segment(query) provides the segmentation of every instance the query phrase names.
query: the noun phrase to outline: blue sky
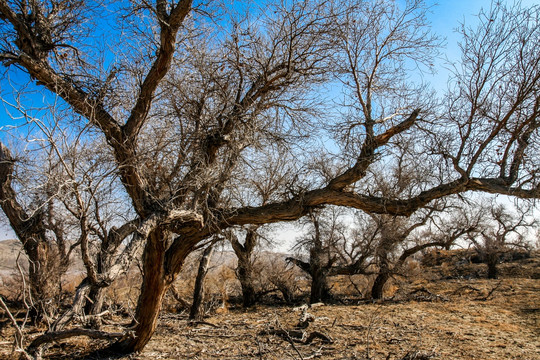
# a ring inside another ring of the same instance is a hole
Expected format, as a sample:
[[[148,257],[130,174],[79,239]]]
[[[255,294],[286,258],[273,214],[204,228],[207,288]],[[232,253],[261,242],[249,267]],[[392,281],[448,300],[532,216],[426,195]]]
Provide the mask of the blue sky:
[[[475,21],[474,15],[483,7],[489,9],[492,0],[443,0],[439,1],[427,0],[426,3],[431,6],[431,13],[428,15],[433,27],[433,31],[441,36],[446,38],[446,48],[444,52],[450,61],[459,60],[459,53],[457,44],[459,40],[459,36],[454,30],[458,27],[460,22],[464,22],[469,25],[474,25]],[[439,89],[444,88],[448,74],[440,65],[438,72],[432,79],[434,87]],[[9,226],[5,226],[5,221],[0,216],[0,240],[15,237]],[[7,124],[9,119],[1,105],[0,108],[0,130]],[[527,6],[536,4],[538,0],[523,0],[522,5]],[[7,83],[2,80],[0,86],[6,87]],[[0,132],[0,139],[2,136],[1,131]]]

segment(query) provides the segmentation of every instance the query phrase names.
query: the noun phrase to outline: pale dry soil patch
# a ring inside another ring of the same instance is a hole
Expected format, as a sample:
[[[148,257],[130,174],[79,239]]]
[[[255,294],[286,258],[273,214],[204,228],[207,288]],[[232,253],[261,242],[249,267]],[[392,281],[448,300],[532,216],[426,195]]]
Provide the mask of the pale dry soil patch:
[[[302,312],[290,307],[256,307],[247,311],[233,310],[206,318],[205,322],[194,325],[189,323],[184,314],[162,314],[157,332],[142,353],[123,357],[119,359],[345,359],[513,359],[540,360],[540,280],[524,279],[505,279],[501,280],[453,280],[430,282],[424,280],[404,286],[393,301],[354,305],[327,305],[315,307],[307,311],[316,318],[305,331],[307,335],[316,331],[332,339],[332,344],[316,337],[309,345],[293,341],[293,331],[289,342],[286,337],[272,334],[273,330],[293,330]],[[77,354],[68,358],[91,359],[108,358],[100,355],[85,356],[90,349],[98,347],[98,343],[80,339],[52,350],[50,358],[66,358],[65,353]],[[419,289],[427,289],[429,293],[421,292],[411,293]],[[483,299],[495,288],[488,299]],[[410,300],[398,302],[407,296]],[[5,345],[2,353],[7,356]]]
[[[216,327],[204,324],[189,326],[184,316],[164,315],[157,333],[144,351],[135,359],[311,359],[402,359],[408,355],[436,359],[540,359],[540,280],[514,279],[501,280],[449,281],[410,284],[405,292],[424,287],[432,293],[444,296],[443,300],[435,298],[432,302],[421,301],[391,302],[350,306],[321,306],[308,310],[316,319],[305,331],[318,331],[333,339],[333,343],[328,344],[317,338],[309,345],[295,343],[293,347],[289,341],[278,336],[265,334],[271,329],[293,329],[298,322],[301,312],[288,308],[259,307],[246,312],[233,310],[226,314],[217,314],[205,320]],[[497,288],[487,300],[481,300],[497,285]]]

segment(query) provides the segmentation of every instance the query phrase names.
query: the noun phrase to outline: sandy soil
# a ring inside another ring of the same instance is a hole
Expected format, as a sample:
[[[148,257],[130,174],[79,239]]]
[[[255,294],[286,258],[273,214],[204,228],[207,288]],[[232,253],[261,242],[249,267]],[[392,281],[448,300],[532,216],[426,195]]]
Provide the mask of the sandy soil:
[[[287,307],[256,307],[248,311],[232,310],[214,315],[197,324],[190,324],[184,314],[162,314],[156,334],[142,353],[124,357],[119,359],[353,359],[524,359],[531,360],[540,359],[540,281],[529,279],[507,279],[503,280],[450,280],[434,282],[420,281],[407,285],[397,294],[394,301],[371,304],[318,306],[306,310],[316,318],[304,329],[295,329],[303,310]],[[78,339],[71,343],[59,345],[49,351],[50,358],[62,359],[69,353],[71,359],[102,359],[110,357],[94,353],[88,357],[89,351],[103,345],[94,341]],[[5,359],[12,359],[7,342],[3,340],[0,355]],[[309,343],[305,342],[311,333],[317,336]],[[1,335],[6,340],[9,330],[4,328]],[[304,340],[295,337],[304,333]]]
[[[527,269],[527,277],[506,277],[501,280],[471,279],[445,279],[447,268],[442,274],[432,270],[413,280],[394,285],[396,291],[390,300],[374,303],[351,299],[348,305],[320,305],[305,310],[314,317],[307,327],[300,330],[297,326],[303,313],[301,309],[283,306],[258,306],[248,310],[230,309],[215,314],[196,324],[188,322],[186,314],[162,313],[155,335],[142,353],[121,357],[115,359],[310,359],[368,359],[372,360],[483,359],[519,359],[540,360],[540,280],[536,275],[540,269],[536,260],[512,265],[522,272]],[[111,359],[103,353],[91,351],[104,347],[104,342],[77,338],[65,343],[57,344],[46,353],[48,359]],[[11,344],[13,329],[3,314],[0,318],[0,359],[14,359]],[[28,328],[27,342],[40,333],[34,329]],[[107,331],[119,330],[108,326]],[[505,269],[509,274],[517,271]]]
[[[347,306],[321,306],[307,310],[316,318],[305,331],[307,336],[316,330],[332,339],[333,343],[327,343],[318,337],[309,344],[290,341],[285,336],[273,335],[274,329],[293,330],[302,312],[287,308],[259,307],[248,312],[232,311],[207,318],[207,322],[216,326],[204,324],[189,326],[184,316],[166,315],[162,317],[158,331],[144,352],[133,358],[140,359],[321,359],[405,359],[470,359],[540,359],[540,280],[521,280],[450,282],[430,284],[412,284],[410,291],[426,288],[432,295],[422,290],[411,295],[412,299],[434,301],[415,301]],[[499,286],[487,300],[482,300],[495,286]]]

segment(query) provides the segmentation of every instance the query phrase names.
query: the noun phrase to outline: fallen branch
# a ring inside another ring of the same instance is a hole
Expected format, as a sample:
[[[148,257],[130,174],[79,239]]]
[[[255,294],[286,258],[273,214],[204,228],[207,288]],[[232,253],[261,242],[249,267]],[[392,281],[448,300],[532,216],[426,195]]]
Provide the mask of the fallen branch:
[[[314,340],[318,338],[319,339],[326,343],[333,343],[333,340],[328,336],[318,331],[313,331],[307,335],[305,331],[297,330],[292,330],[288,331],[284,329],[280,328],[281,329],[272,329],[261,331],[258,335],[275,335],[280,337],[288,341],[292,341],[296,343],[300,343],[305,345],[310,344]]]
[[[305,360],[304,359],[301,353],[297,347],[295,346],[294,341],[291,337],[288,331],[282,329],[284,333],[285,336],[284,336],[287,341],[291,344],[292,348],[296,351],[299,356],[301,360]]]
[[[470,291],[480,292],[481,290],[470,285],[464,285],[457,289],[452,293],[452,295],[456,295],[461,294],[462,290],[472,290]]]
[[[200,320],[192,320],[188,322],[188,325],[191,326],[203,325],[207,325],[214,328],[218,328],[220,327],[212,323],[206,321]]]
[[[485,297],[482,297],[475,300],[485,301],[499,288],[502,283],[502,281],[499,281],[496,285],[496,286],[491,289]]]
[[[409,296],[415,295],[414,300],[419,301],[440,301],[447,302],[450,300],[446,297],[441,295],[435,294],[431,292],[424,287],[423,287],[416,289],[409,293]],[[418,293],[423,293],[428,295],[423,295]]]
[[[304,344],[310,344],[313,340],[318,338],[322,340],[323,342],[331,344],[333,341],[330,337],[318,331],[312,331],[304,342]]]

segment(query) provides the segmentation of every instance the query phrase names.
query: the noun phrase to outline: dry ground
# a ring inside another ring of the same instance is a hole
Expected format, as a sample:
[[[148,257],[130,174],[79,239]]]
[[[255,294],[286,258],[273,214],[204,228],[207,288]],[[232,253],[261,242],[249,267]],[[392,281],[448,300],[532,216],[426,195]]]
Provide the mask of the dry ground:
[[[317,330],[334,341],[330,345],[317,338],[311,344],[291,343],[282,337],[268,334],[273,329],[291,330],[298,322],[301,312],[286,308],[259,307],[248,312],[232,311],[226,314],[218,314],[206,320],[217,327],[204,324],[190,327],[183,316],[163,316],[157,333],[145,350],[135,359],[302,359],[312,358],[325,359],[402,359],[409,354],[409,358],[457,359],[540,359],[540,280],[514,280],[492,281],[444,282],[432,284],[412,284],[412,289],[426,287],[433,294],[443,295],[445,301],[424,292],[416,292],[419,299],[436,301],[416,301],[348,306],[321,306],[309,310],[317,319],[304,331],[308,334]],[[481,300],[493,287],[499,286],[487,301]]]
[[[123,360],[172,359],[360,359],[380,360],[473,359],[497,360],[516,359],[540,360],[540,257],[538,253],[532,258],[501,265],[503,280],[465,279],[471,274],[475,277],[484,275],[486,266],[445,264],[431,267],[406,280],[390,285],[387,294],[392,297],[383,302],[371,303],[359,300],[350,300],[347,305],[321,305],[306,310],[316,318],[305,330],[295,328],[303,311],[293,307],[281,306],[258,306],[249,310],[231,309],[214,314],[198,324],[189,323],[185,314],[162,313],[156,334],[142,353],[118,358]],[[91,351],[104,347],[97,341],[78,338],[67,343],[57,344],[47,352],[49,359],[108,359],[106,355]],[[14,330],[0,310],[0,359],[15,359],[11,345]],[[27,328],[26,342],[39,334],[35,329]],[[311,341],[306,341],[310,334],[318,335]],[[106,330],[113,331],[119,330],[109,326]],[[295,338],[304,332],[304,339]],[[128,324],[128,318],[120,320]]]
[[[294,331],[290,331],[290,339],[272,333],[278,330],[293,330],[302,312],[291,307],[257,307],[249,311],[233,310],[206,318],[207,323],[189,324],[184,314],[163,314],[156,334],[142,353],[120,359],[351,359],[526,359],[531,360],[540,359],[540,279],[505,279],[501,280],[472,280],[418,281],[402,288],[394,301],[374,304],[318,306],[307,310],[316,318],[305,331],[306,335],[316,331],[332,339],[332,344],[316,337],[309,345],[294,341]],[[69,358],[85,358],[89,359],[108,358],[94,353],[91,357],[83,354],[100,345],[92,341],[76,340],[76,343],[55,347],[50,352],[53,359],[66,358],[66,353],[70,353]],[[13,357],[6,342],[2,341],[2,358],[9,359]],[[4,327],[2,334],[5,341],[10,331]]]

